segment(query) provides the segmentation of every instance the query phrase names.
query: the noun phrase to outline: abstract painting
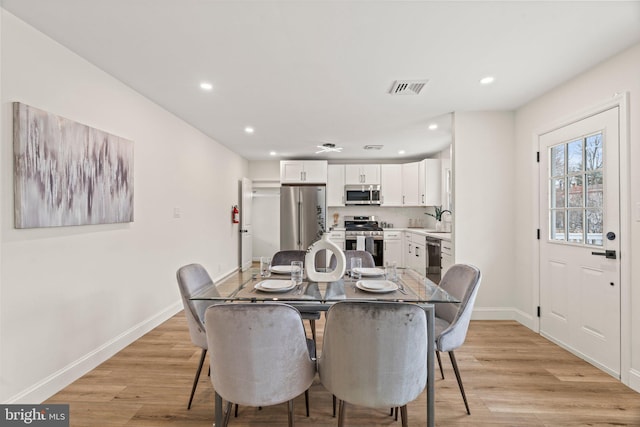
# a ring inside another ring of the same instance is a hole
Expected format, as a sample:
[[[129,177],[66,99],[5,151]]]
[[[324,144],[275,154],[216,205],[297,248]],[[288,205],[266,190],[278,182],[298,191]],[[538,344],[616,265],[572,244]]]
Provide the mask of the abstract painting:
[[[14,176],[15,228],[28,228],[133,222],[133,142],[125,139],[21,103],[14,102]]]

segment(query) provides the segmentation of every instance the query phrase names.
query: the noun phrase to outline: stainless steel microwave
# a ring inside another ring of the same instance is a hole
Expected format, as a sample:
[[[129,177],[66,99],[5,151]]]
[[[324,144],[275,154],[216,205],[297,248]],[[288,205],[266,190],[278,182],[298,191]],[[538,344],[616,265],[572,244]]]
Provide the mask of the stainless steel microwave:
[[[350,186],[345,186],[345,205],[380,205],[380,185],[352,185]]]

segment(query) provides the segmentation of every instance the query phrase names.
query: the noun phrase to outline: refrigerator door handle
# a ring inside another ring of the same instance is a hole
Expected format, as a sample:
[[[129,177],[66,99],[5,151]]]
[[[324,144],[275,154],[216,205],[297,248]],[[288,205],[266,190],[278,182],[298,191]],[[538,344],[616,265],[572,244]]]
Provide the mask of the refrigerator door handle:
[[[303,216],[302,207],[302,203],[300,200],[298,203],[298,218],[297,222],[298,228],[298,240],[297,245],[298,243],[298,248],[299,250],[302,244],[301,240],[302,238],[302,220]]]

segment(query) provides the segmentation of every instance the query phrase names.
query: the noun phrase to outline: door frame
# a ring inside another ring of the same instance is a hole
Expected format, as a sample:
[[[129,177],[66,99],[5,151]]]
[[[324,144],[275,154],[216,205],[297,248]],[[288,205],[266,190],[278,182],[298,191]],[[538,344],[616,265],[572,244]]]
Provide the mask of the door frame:
[[[534,132],[532,144],[534,158],[539,151],[541,135],[548,133],[615,107],[619,107],[619,169],[620,191],[620,296],[620,354],[621,358],[620,370],[621,382],[626,385],[630,384],[631,344],[631,264],[628,260],[628,256],[631,252],[631,244],[630,240],[631,230],[630,158],[629,121],[629,92],[615,94],[612,98],[543,126]],[[540,318],[536,316],[537,309],[540,305],[540,240],[533,238],[532,259],[534,259],[532,295],[533,304],[531,308],[533,329],[540,335]],[[540,211],[540,165],[538,164],[533,194],[534,200],[533,206],[537,207],[536,217],[538,230],[541,224]]]

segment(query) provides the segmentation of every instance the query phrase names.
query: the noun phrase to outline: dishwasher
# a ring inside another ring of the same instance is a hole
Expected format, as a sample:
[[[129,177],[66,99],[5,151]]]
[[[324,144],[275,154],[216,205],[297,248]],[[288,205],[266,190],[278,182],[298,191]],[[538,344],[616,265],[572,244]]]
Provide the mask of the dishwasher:
[[[427,236],[426,239],[425,246],[427,254],[426,261],[427,264],[426,269],[426,277],[435,283],[439,285],[441,278],[441,241],[440,239]]]

